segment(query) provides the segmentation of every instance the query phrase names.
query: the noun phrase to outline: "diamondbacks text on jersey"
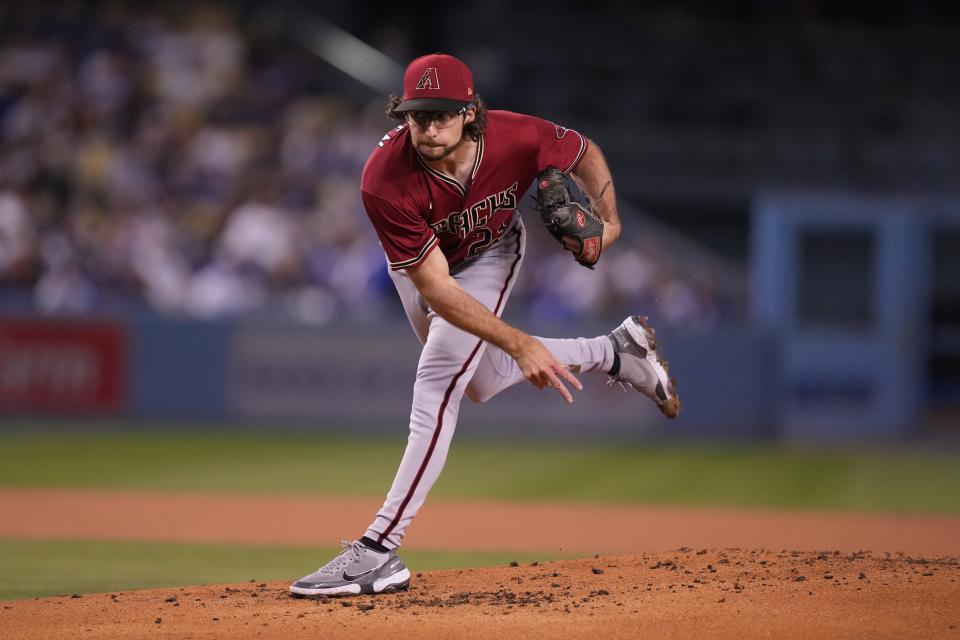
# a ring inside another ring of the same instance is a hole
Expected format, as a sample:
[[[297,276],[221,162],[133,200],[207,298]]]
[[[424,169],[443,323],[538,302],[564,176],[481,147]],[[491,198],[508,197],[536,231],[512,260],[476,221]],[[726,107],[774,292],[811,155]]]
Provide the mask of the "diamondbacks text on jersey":
[[[361,184],[363,202],[393,271],[420,264],[433,248],[439,247],[451,266],[477,255],[497,241],[507,229],[517,207],[518,200],[540,170],[549,165],[560,167],[567,173],[574,169],[587,150],[588,142],[580,133],[535,117],[504,111],[489,111],[486,131],[478,142],[477,156],[467,185],[430,168],[410,144],[408,125],[403,125],[386,134],[364,167]]]

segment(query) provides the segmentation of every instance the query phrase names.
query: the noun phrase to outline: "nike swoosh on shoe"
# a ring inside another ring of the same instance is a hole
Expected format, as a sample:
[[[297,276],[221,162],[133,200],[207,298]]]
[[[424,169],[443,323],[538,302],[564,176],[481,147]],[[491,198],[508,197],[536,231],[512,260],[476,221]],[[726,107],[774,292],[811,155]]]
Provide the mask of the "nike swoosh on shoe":
[[[345,572],[342,574],[344,580],[349,581],[354,581],[359,579],[369,574],[376,569],[371,569],[356,575],[351,575]]]

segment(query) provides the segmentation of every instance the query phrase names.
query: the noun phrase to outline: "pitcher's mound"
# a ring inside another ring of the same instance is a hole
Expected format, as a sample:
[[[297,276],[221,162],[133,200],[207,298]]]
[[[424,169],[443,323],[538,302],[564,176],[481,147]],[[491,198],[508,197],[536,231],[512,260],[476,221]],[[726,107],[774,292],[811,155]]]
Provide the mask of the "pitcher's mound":
[[[952,558],[923,559],[879,553],[682,549],[676,551],[472,569],[415,573],[409,591],[386,595],[311,599],[291,598],[284,582],[188,587],[7,602],[0,611],[0,637],[25,638],[75,637],[80,638],[374,638],[575,638],[700,637],[741,639],[745,637],[960,638],[960,560]]]

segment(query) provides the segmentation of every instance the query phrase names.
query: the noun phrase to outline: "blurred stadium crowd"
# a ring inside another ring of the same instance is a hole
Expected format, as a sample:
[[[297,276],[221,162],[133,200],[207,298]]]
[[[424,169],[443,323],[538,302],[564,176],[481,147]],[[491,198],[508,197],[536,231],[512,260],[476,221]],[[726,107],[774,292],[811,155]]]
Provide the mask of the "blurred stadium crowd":
[[[360,104],[335,93],[336,72],[284,37],[275,22],[249,19],[221,5],[196,5],[188,10],[136,9],[119,4],[43,5],[25,10],[5,10],[0,25],[0,308],[40,310],[47,313],[154,312],[204,318],[258,315],[286,317],[318,324],[344,319],[362,321],[401,317],[380,249],[360,204],[358,185],[363,162],[390,123],[383,116],[384,95]],[[657,308],[665,321],[684,329],[707,331],[734,313],[711,286],[710,273],[670,259],[651,237],[627,240],[604,261],[597,275],[579,267],[527,216],[531,246],[526,273],[514,295],[533,318],[566,319]]]

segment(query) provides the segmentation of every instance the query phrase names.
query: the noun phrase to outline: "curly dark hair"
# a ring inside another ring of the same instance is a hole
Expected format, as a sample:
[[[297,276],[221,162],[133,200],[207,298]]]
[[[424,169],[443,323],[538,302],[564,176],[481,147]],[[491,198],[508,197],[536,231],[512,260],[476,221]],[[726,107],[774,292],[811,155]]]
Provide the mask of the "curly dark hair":
[[[487,124],[487,109],[486,105],[478,93],[476,94],[473,103],[476,113],[474,121],[464,127],[463,135],[473,141],[478,141],[480,137],[484,132]],[[398,122],[402,123],[406,121],[403,112],[397,112],[396,108],[403,100],[401,96],[393,94],[390,97],[387,104],[386,113],[388,117]]]

